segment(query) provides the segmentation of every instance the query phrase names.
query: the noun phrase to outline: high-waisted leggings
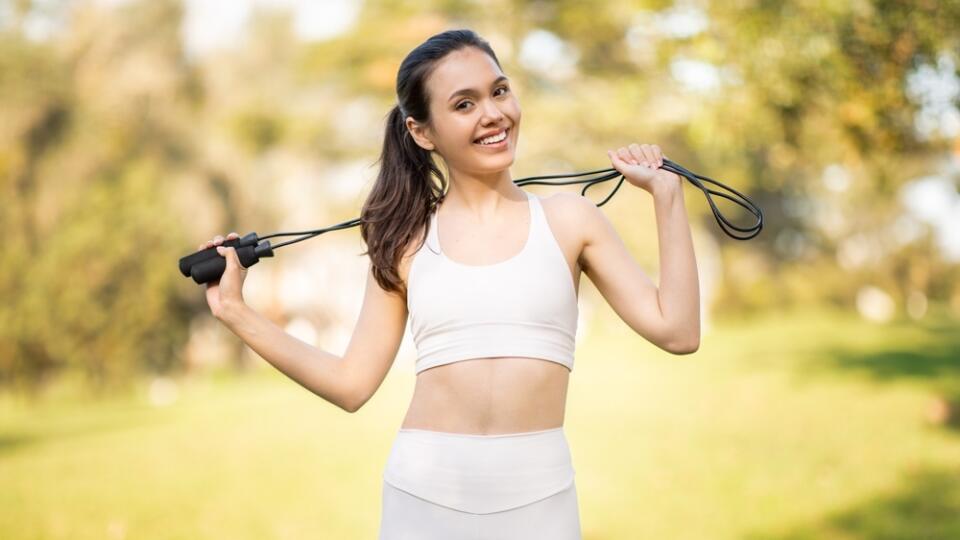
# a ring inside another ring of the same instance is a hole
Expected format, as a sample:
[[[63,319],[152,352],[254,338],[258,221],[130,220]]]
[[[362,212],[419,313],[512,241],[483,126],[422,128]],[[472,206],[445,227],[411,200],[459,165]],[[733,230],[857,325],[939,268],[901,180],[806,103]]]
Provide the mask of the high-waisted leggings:
[[[379,540],[581,540],[581,533],[577,495],[569,446],[562,427],[547,430],[497,435],[476,435],[401,428],[390,452],[383,478],[382,511]]]

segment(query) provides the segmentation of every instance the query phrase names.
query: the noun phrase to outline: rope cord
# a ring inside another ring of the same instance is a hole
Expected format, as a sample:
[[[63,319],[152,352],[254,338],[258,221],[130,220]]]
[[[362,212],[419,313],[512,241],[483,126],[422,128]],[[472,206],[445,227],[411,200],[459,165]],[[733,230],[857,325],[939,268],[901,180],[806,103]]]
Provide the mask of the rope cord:
[[[680,175],[703,192],[718,224],[723,232],[736,240],[748,240],[759,234],[762,229],[763,217],[761,209],[747,197],[734,189],[708,177],[694,173],[674,162],[664,158],[661,168]],[[609,168],[580,173],[537,176],[522,178],[513,181],[517,186],[534,185],[560,185],[585,184],[580,194],[586,196],[586,191],[595,185],[620,177],[614,189],[596,206],[602,206],[608,202],[619,189],[626,177],[614,168]],[[325,228],[295,232],[280,232],[261,237],[260,240],[284,236],[299,236],[301,237],[273,245],[273,249],[305,240],[329,232],[354,227],[363,223],[360,217]],[[746,227],[740,227],[730,222],[720,211],[713,199],[713,195],[725,198],[739,205],[756,217],[756,222]],[[590,175],[598,175],[592,178],[564,181],[545,181],[550,179],[573,178]],[[735,196],[706,187],[703,182],[709,183],[724,189]]]

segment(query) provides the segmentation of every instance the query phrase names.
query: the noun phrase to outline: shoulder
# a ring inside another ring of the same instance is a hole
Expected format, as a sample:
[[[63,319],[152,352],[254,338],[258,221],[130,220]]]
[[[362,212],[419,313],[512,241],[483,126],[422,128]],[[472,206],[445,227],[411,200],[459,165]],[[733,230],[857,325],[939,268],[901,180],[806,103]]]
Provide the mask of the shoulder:
[[[585,196],[571,192],[558,192],[540,199],[549,225],[562,245],[570,246],[571,251],[577,254],[576,258],[582,269],[587,269],[587,262],[584,256],[586,247],[596,243],[598,236],[602,235],[607,229],[606,217],[597,205]]]
[[[589,199],[581,194],[570,192],[557,192],[549,196],[540,198],[543,207],[550,216],[556,216],[571,227],[582,231],[586,227],[596,226],[599,220],[604,219],[604,215],[597,205]]]
[[[558,217],[555,221],[561,222],[570,236],[576,239],[580,252],[579,262],[586,272],[596,261],[591,261],[591,255],[593,259],[609,257],[610,250],[624,244],[612,223],[601,209],[590,199],[578,193],[566,192],[560,192],[550,196],[544,200],[545,213]],[[547,205],[552,205],[553,210],[546,210]]]

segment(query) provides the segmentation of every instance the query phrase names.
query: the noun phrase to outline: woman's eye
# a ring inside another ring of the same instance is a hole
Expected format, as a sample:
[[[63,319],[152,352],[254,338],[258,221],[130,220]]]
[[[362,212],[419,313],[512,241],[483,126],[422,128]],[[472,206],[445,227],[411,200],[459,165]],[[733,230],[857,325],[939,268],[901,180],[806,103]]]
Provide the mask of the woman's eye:
[[[466,100],[457,104],[456,107],[457,110],[462,110],[461,106],[472,102]],[[504,93],[508,92],[509,88],[505,86],[501,86],[503,87],[498,87],[497,90],[504,90]]]

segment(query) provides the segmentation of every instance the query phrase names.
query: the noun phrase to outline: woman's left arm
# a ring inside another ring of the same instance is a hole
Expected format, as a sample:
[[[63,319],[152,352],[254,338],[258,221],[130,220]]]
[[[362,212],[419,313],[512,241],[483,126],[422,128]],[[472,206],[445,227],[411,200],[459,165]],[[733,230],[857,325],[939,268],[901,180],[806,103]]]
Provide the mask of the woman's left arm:
[[[691,233],[685,207],[681,178],[674,173],[661,169],[663,156],[655,145],[635,145],[608,153],[614,166],[632,184],[652,194],[657,224],[660,267],[660,285],[656,287],[628,251],[622,240],[602,211],[586,198],[580,196],[580,228],[583,244],[581,266],[613,309],[636,332],[663,349],[676,354],[687,354],[697,351],[700,343],[700,306],[698,274]]]
[[[661,312],[667,326],[675,329],[683,350],[694,353],[700,346],[700,306],[698,273],[691,233],[685,207],[683,190],[678,178],[676,183],[666,183],[652,191],[657,224],[660,266],[660,280],[658,292],[658,299]]]

